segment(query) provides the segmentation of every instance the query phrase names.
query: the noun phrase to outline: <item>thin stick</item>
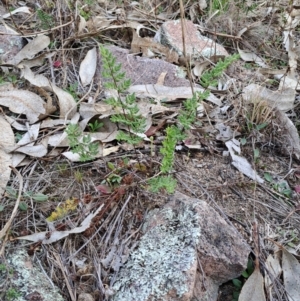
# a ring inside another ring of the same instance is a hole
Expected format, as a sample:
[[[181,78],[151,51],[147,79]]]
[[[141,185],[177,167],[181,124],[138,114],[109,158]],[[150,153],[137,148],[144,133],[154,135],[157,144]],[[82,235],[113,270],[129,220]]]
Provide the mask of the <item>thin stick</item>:
[[[183,52],[183,57],[184,55],[187,71],[188,76],[193,96],[194,94],[194,87],[193,83],[192,78],[189,59],[187,56],[186,50],[185,35],[186,24],[185,23],[185,16],[184,11],[183,0],[180,0],[180,10],[182,34]]]
[[[9,167],[12,169],[19,179],[19,188],[18,197],[15,204],[13,211],[10,218],[7,222],[4,227],[0,232],[0,239],[4,237],[5,236],[8,229],[10,228],[11,224],[17,213],[18,207],[21,199],[23,187],[23,178],[16,168],[12,166]],[[0,253],[0,256],[2,256],[4,252],[5,240],[3,243]]]
[[[44,30],[39,32],[31,33],[33,34],[24,35],[12,33],[0,32],[0,35],[5,35],[18,36],[22,36],[23,38],[26,37],[34,37],[40,34],[45,34],[50,33],[55,30],[60,28],[63,27],[67,26],[73,23],[73,17],[72,20],[66,23],[53,28],[49,30]]]

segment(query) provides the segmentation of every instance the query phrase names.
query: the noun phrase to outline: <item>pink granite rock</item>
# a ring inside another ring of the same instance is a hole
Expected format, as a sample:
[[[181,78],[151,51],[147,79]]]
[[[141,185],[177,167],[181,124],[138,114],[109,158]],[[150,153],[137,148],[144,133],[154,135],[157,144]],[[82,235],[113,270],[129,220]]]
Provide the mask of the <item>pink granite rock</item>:
[[[161,59],[152,59],[150,58],[137,56],[129,53],[129,50],[125,49],[112,45],[107,47],[112,53],[116,57],[116,61],[122,64],[122,71],[125,71],[126,75],[131,81],[132,85],[139,85],[156,84],[159,78],[162,73],[166,73],[164,81],[164,85],[170,87],[180,87],[184,86],[189,87],[190,83],[185,77],[185,73],[180,67],[173,64],[167,62]],[[100,77],[102,71],[100,66],[97,71]]]
[[[250,248],[241,238],[235,228],[230,225],[212,208],[206,202],[186,196],[177,192],[170,202],[160,209],[156,209],[148,214],[143,229],[144,234],[140,241],[138,248],[134,250],[118,275],[113,287],[115,294],[112,300],[117,301],[129,300],[134,301],[189,301],[193,300],[204,301],[208,300],[213,301],[217,300],[219,285],[231,279],[239,276],[246,267]]]
[[[187,56],[189,56],[195,59],[202,57],[206,57],[208,58],[215,55],[220,55],[229,56],[228,52],[226,51],[224,47],[216,43],[212,40],[200,34],[195,24],[188,20],[185,20],[185,40]],[[154,38],[156,42],[159,42],[163,45],[175,50],[178,54],[183,55],[182,29],[181,22],[179,19],[174,21],[168,21],[163,24],[158,32]]]

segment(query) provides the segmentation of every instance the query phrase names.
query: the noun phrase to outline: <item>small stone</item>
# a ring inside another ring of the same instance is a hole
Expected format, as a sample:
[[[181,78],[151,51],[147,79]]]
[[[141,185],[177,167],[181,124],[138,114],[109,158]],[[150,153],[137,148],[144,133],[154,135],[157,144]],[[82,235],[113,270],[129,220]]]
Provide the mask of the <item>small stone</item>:
[[[200,34],[195,24],[191,21],[185,19],[185,25],[186,29],[185,34],[185,43],[186,53],[187,57],[192,57],[193,59],[197,59],[203,56],[204,57],[210,58],[211,56],[218,55],[228,56],[228,53],[224,47],[216,43],[212,40]],[[155,41],[159,42],[163,45],[175,50],[179,55],[183,55],[182,27],[180,19],[175,21],[168,21],[163,24],[158,32],[154,38]]]
[[[94,297],[90,294],[86,293],[81,293],[80,295],[79,293],[78,300],[79,301],[95,301]]]

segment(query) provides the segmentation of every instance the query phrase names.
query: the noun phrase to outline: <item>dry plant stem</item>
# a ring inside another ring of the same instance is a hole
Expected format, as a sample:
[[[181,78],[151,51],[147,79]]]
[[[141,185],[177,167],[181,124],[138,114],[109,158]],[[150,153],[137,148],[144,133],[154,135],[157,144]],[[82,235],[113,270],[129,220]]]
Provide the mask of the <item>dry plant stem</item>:
[[[86,98],[90,93],[92,89],[93,85],[93,79],[90,85],[90,87],[87,93],[77,102],[76,101],[76,105],[75,105],[66,113],[65,120],[65,126],[67,121],[68,116],[72,110],[78,106],[82,101],[86,99]]]
[[[99,232],[102,229],[103,225],[108,224],[106,221],[108,220],[106,219],[98,228],[93,234],[92,236],[88,238],[88,239],[82,246],[69,256],[66,260],[67,261],[73,260],[77,254],[89,244],[92,240]],[[110,212],[113,216],[117,208],[117,206],[115,206],[111,212]]]
[[[15,22],[13,14],[12,14],[10,9],[8,5],[9,1],[6,2],[6,8],[8,12],[9,10],[10,17],[14,25],[18,30],[21,34],[22,36],[23,34],[23,32],[22,31]]]
[[[132,196],[130,194],[122,207],[115,220],[115,221],[111,227],[111,228],[108,235],[106,239],[107,242],[110,236],[111,236],[112,232],[114,229],[116,224],[122,213],[126,207]]]
[[[202,27],[198,25],[197,26],[200,30],[213,35],[216,36],[224,37],[227,38],[239,41],[243,40],[242,39],[242,37],[230,35],[228,34],[221,33],[214,31],[209,30]]]
[[[49,55],[48,59],[50,67],[51,79],[53,80],[51,80],[54,85],[55,85],[55,78],[54,74],[53,65],[52,57],[50,56]],[[49,48],[47,48],[47,51],[50,52]]]
[[[183,0],[180,0],[180,11],[181,21],[182,35],[183,51],[183,55],[186,60],[185,59],[186,64],[187,72],[191,88],[192,92],[193,96],[194,94],[194,90],[191,73],[190,65],[187,57],[185,39],[185,27],[186,29],[185,22],[185,16],[184,11]]]
[[[252,234],[254,243],[255,253],[255,269],[259,270],[260,268],[259,260],[260,250],[259,233],[258,225],[256,219],[253,223],[253,229]]]
[[[18,197],[15,204],[13,211],[10,218],[7,222],[4,227],[0,232],[0,239],[1,239],[5,236],[8,229],[10,228],[11,224],[17,213],[18,208],[21,198],[23,187],[23,178],[20,173],[19,173],[15,167],[10,166],[10,167],[14,172],[17,176],[19,180],[19,186]],[[2,256],[4,252],[5,241],[3,241],[3,244],[0,252],[0,256]]]
[[[45,30],[26,35],[16,34],[10,33],[0,32],[0,35],[5,35],[18,36],[22,36],[22,38],[31,37],[36,37],[37,35],[44,34],[49,34],[53,31],[62,28],[60,27],[65,27],[73,23],[73,18],[72,20],[66,23],[56,27],[53,27],[53,28],[49,30]]]
[[[61,1],[59,0],[57,0],[57,8],[59,16],[60,28],[60,36],[61,44],[63,45],[64,40],[63,31],[62,23],[61,8]],[[62,50],[61,48],[62,54],[63,70],[64,75],[63,76],[63,81],[62,86],[65,87],[66,82],[67,78],[66,63],[65,55],[65,51],[63,47]]]
[[[61,260],[60,255],[54,252],[53,254],[55,257],[59,265],[64,277],[65,281],[66,284],[71,298],[73,300],[71,301],[76,301],[76,299],[74,295],[71,287],[69,283],[69,281],[65,272],[64,266]]]

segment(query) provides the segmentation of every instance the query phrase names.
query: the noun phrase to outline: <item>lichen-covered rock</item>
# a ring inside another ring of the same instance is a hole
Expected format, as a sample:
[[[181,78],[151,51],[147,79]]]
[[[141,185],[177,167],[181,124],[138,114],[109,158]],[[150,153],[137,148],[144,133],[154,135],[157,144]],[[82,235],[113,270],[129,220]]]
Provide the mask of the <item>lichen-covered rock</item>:
[[[16,33],[8,29],[1,25],[0,26],[0,31],[8,34],[6,35],[0,35],[0,63],[5,63],[11,59],[23,48],[24,44],[24,40],[21,36],[14,35],[12,35]]]
[[[245,269],[250,249],[240,238],[234,228],[230,227],[221,216],[214,211],[206,202],[197,199],[193,199],[177,193],[172,201],[160,210],[156,209],[148,214],[143,229],[144,234],[140,241],[138,248],[131,254],[127,262],[118,275],[117,279],[113,286],[115,293],[112,300],[117,301],[129,300],[134,301],[188,301],[194,299],[201,301],[207,300],[212,301],[217,300],[218,287],[222,283],[238,276]],[[200,272],[196,268],[200,265]]]
[[[35,263],[31,259],[31,257],[27,254],[26,249],[20,246],[11,253],[6,256],[6,261],[5,265],[8,264],[8,268],[11,274],[10,279],[10,289],[12,289],[19,295],[13,300],[18,301],[26,301],[30,300],[39,301],[64,301],[63,297],[60,294],[58,288],[52,285],[50,281]]]
[[[212,40],[206,37],[201,35],[196,26],[192,21],[185,20],[185,41],[186,55],[194,59],[197,59],[201,57],[206,57],[208,58],[215,55],[220,55],[229,56],[228,52],[226,51],[224,47],[216,43]],[[160,29],[157,33],[155,37],[155,41],[159,42],[163,45],[168,47],[176,51],[179,55],[183,55],[182,29],[181,23],[180,19],[163,23]]]
[[[167,206],[161,211],[155,210],[151,212],[145,225],[145,234],[140,241],[138,249],[132,253],[124,269],[122,269],[113,288],[117,292],[113,299],[118,301],[129,300],[133,301],[154,300],[158,300],[164,298],[163,300],[188,300],[192,297],[191,293],[193,289],[197,265],[196,264],[197,256],[195,247],[200,237],[200,229],[195,208],[196,204],[190,204],[187,206],[183,203],[179,201],[175,209]]]

